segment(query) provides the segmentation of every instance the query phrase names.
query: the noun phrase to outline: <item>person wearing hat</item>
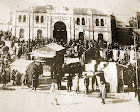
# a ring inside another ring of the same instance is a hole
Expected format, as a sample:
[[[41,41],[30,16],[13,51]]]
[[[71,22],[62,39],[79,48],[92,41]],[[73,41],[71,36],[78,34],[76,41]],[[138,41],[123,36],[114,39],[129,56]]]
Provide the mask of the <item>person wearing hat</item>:
[[[89,77],[88,79],[87,74],[85,74],[84,82],[85,88],[85,94],[88,94],[89,92]]]

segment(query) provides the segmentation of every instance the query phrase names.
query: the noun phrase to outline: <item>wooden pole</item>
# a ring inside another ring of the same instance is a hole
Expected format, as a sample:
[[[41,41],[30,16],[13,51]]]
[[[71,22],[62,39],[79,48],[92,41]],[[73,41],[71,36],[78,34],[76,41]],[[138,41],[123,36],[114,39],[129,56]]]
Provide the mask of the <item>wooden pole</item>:
[[[73,20],[74,18],[73,22],[74,20],[74,40],[75,38],[75,16],[73,14]]]
[[[137,58],[136,45],[136,35],[134,33],[134,41],[135,51],[135,55],[136,67],[136,84],[138,87],[138,79],[137,66]]]
[[[32,32],[32,39],[34,39],[35,41],[34,34],[34,11],[32,11],[33,15],[33,19]]]
[[[29,10],[29,34],[28,47],[30,53],[30,8]]]
[[[70,18],[70,40],[71,38],[71,16]]]
[[[16,9],[15,20],[15,39],[16,37],[16,27],[17,15],[17,11]]]
[[[90,17],[89,19],[89,41],[90,39]]]

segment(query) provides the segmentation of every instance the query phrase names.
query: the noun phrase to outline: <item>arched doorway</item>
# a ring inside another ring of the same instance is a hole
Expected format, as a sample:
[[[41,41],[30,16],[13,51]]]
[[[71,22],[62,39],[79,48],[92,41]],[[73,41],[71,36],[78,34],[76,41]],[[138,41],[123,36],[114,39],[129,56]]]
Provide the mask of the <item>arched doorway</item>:
[[[57,42],[61,42],[61,44],[66,44],[67,42],[67,36],[66,25],[62,22],[58,21],[60,22],[56,22],[54,26],[53,36],[56,40]]]
[[[24,28],[20,29],[19,38],[24,38],[24,29],[22,29]]]
[[[37,30],[37,38],[40,39],[42,38],[42,30],[38,29],[40,30]]]
[[[103,34],[99,33],[101,34],[98,34],[98,41],[101,40],[103,40]]]
[[[102,47],[104,43],[103,34],[98,34],[98,42],[100,47]]]
[[[83,32],[79,32],[79,40],[85,41],[84,40],[84,33]]]
[[[103,38],[103,34],[98,34],[98,42],[105,40]]]

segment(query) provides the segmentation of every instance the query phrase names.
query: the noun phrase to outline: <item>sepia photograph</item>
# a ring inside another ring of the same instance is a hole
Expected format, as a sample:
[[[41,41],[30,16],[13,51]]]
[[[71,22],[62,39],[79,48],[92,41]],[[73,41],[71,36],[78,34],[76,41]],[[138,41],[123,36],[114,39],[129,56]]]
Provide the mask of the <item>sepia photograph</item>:
[[[140,0],[0,0],[0,112],[140,112]]]

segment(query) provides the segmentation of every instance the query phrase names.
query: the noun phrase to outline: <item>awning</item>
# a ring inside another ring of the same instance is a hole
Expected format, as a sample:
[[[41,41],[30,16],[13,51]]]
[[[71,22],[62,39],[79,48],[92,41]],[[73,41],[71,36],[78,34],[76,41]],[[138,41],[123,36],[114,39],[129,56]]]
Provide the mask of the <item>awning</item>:
[[[60,51],[66,49],[64,47],[55,43],[52,43],[45,46],[51,49],[56,51]]]
[[[20,72],[21,73],[25,74],[27,69],[30,65],[34,63],[34,61],[32,60],[18,60],[14,61],[14,62],[10,64],[11,70],[16,70]]]
[[[32,56],[44,58],[51,58],[55,57],[55,54],[43,54],[31,53],[31,57]]]
[[[64,46],[63,48],[62,46],[55,43],[50,43],[52,44],[49,44],[44,47],[37,49],[30,53],[28,53],[32,56],[44,58],[52,58],[56,56],[56,52],[59,51],[64,50]]]

